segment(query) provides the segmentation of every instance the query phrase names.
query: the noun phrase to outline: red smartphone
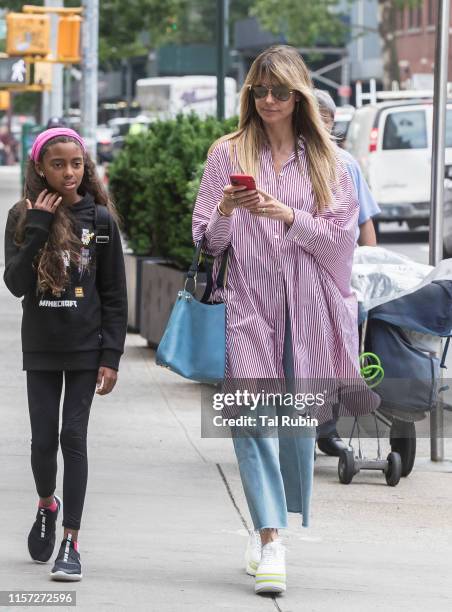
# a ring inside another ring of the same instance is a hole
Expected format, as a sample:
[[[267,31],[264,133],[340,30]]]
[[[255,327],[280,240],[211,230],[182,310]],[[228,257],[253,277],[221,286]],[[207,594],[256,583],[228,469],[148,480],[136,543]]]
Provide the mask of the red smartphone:
[[[230,180],[232,185],[237,186],[241,186],[241,185],[245,186],[249,190],[256,190],[256,186],[255,181],[253,177],[249,175],[239,174],[235,174],[230,176]]]

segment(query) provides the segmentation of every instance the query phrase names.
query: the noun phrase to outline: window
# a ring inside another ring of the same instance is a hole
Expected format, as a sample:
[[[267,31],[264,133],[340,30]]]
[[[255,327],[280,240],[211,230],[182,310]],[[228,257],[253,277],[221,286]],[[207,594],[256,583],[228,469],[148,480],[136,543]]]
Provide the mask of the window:
[[[409,28],[412,29],[416,29],[421,28],[422,22],[422,7],[420,6],[421,7],[409,8]]]
[[[438,8],[438,0],[428,0],[428,2],[427,21],[428,25],[436,25],[437,12]]]
[[[383,139],[383,150],[418,149],[427,148],[427,136],[425,111],[421,110],[419,111],[409,111],[391,112],[387,117],[385,123]]]
[[[422,28],[423,24],[423,6],[421,5],[417,7],[416,12],[416,27],[421,28]]]

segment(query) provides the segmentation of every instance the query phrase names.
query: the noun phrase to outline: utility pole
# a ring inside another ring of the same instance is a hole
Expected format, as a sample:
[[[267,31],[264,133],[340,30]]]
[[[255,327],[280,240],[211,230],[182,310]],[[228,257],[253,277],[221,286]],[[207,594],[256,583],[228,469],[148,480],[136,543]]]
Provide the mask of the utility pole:
[[[342,55],[341,74],[341,85],[339,89],[340,103],[341,105],[345,105],[349,104],[350,100],[351,93],[350,80],[350,58],[347,52]]]
[[[72,67],[67,65],[64,69],[64,99],[64,115],[67,119],[69,116],[71,104],[71,88],[72,80],[71,75]]]
[[[41,122],[45,125],[50,117],[61,117],[63,114],[63,65],[56,63],[52,65],[52,87],[51,91],[46,91],[42,92],[42,103]],[[50,45],[52,55],[56,57],[57,53],[58,37],[58,18],[57,14],[51,14]],[[63,0],[45,0],[44,7],[60,8],[64,6]]]
[[[228,0],[216,0],[217,47],[217,118],[220,120],[224,119],[225,115],[225,57],[226,45],[228,48],[228,24],[229,2]]]
[[[431,179],[431,214],[429,236],[430,249],[429,254],[429,263],[434,266],[438,265],[442,258],[443,244],[443,216],[444,194],[445,164],[445,146],[447,95],[448,65],[449,37],[450,0],[439,0],[437,18],[434,79],[433,118]],[[438,401],[436,406],[431,410],[430,419],[431,456],[432,461],[442,461],[444,457],[444,419],[442,402]]]
[[[99,0],[83,0],[83,8],[84,6],[82,33],[82,80],[81,103],[81,119],[82,131],[89,151],[94,160],[96,159],[96,137],[98,102],[98,48],[99,26]]]
[[[133,68],[132,63],[130,58],[122,59],[123,72],[125,79],[125,89],[127,106],[126,111],[126,117],[130,117],[131,106],[132,102],[133,80]]]

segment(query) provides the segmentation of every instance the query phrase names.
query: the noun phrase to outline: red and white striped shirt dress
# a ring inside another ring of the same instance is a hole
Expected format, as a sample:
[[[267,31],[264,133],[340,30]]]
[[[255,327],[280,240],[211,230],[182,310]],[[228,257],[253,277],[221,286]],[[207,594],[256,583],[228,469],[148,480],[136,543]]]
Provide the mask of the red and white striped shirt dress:
[[[205,237],[206,251],[217,257],[229,247],[227,283],[225,290],[214,287],[213,300],[226,303],[226,379],[284,379],[283,356],[286,304],[290,317],[295,379],[359,379],[357,309],[356,298],[350,287],[350,281],[358,218],[358,203],[352,181],[344,165],[338,160],[338,182],[333,194],[333,206],[321,214],[317,213],[313,191],[307,168],[305,144],[299,139],[298,160],[293,152],[277,176],[274,169],[270,147],[265,145],[261,152],[259,176],[255,178],[257,187],[294,209],[295,217],[291,228],[280,221],[250,214],[245,208],[236,208],[234,214],[228,217],[219,215],[217,205],[222,198],[224,186],[230,184],[230,175],[240,170],[231,158],[231,143],[226,141],[218,144],[208,157],[193,213],[193,236],[195,243]],[[353,406],[341,407],[339,414],[365,414],[378,405],[378,397],[363,384],[367,401],[352,402]],[[327,409],[316,417],[322,422],[332,417]],[[219,257],[213,272],[218,269]]]

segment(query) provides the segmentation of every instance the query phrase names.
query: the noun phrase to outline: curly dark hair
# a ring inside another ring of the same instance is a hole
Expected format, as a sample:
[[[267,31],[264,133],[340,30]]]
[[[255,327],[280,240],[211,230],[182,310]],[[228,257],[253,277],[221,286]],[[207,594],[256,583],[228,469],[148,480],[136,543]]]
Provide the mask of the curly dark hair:
[[[60,295],[68,285],[70,280],[62,255],[65,250],[69,255],[71,265],[78,266],[82,244],[76,229],[70,206],[59,205],[55,213],[47,242],[38,254],[34,264],[37,271],[37,293],[44,293],[49,290],[55,296]],[[15,243],[20,246],[24,242],[27,205],[26,199],[35,202],[39,194],[48,187],[47,180],[39,175],[34,161],[30,159],[26,169],[24,191],[24,198],[15,206],[18,215],[15,236]],[[118,216],[114,205],[108,193],[97,174],[96,167],[88,152],[84,152],[83,156],[84,164],[84,173],[81,184],[78,190],[83,196],[87,193],[92,195],[96,204],[106,206],[114,220],[118,222]],[[57,143],[64,143],[73,142],[80,146],[73,138],[65,136],[58,136],[48,141],[43,147],[39,156],[40,163],[49,147]]]

